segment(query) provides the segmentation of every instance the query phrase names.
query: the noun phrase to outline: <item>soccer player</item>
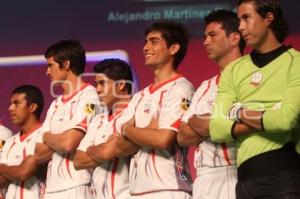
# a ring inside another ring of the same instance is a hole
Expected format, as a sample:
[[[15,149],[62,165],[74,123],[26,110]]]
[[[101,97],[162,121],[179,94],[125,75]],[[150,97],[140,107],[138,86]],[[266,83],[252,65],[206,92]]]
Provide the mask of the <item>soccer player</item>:
[[[194,95],[191,105],[183,117],[180,127],[180,132],[177,134],[178,144],[187,146],[192,145],[197,145],[194,157],[194,164],[196,168],[197,176],[193,185],[193,198],[198,199],[204,198],[225,199],[231,199],[235,198],[235,186],[237,181],[236,168],[236,148],[233,142],[227,143],[213,143],[209,137],[209,122],[211,111],[217,92],[220,75],[217,75],[203,82]],[[239,20],[237,16],[234,12],[226,10],[212,11],[209,15],[205,17],[205,38],[203,43],[210,59],[216,62],[219,66],[221,72],[230,63],[238,59],[241,55],[245,45],[244,41],[241,41],[241,36],[239,32]],[[202,119],[196,115],[202,115]]]
[[[188,35],[183,25],[179,23],[164,21],[159,21],[147,28],[145,32],[146,37],[143,49],[145,58],[145,65],[151,69],[154,76],[154,82],[135,95],[117,123],[117,128],[122,134],[125,140],[129,140],[135,144],[132,148],[133,151],[139,149],[132,157],[130,165],[130,170],[129,183],[131,198],[190,198],[192,190],[185,150],[177,145],[176,136],[179,126],[179,122],[184,112],[187,108],[193,92],[193,86],[187,79],[177,72],[177,68],[186,54],[188,43]],[[123,153],[130,152],[130,147],[126,146],[127,150],[122,149],[123,146],[120,138],[117,146],[121,148]],[[132,119],[125,124],[128,119]],[[140,150],[137,146],[142,147]]]
[[[6,141],[11,137],[13,136],[13,135],[12,131],[0,123],[0,159],[1,157],[2,150],[4,146]]]
[[[4,147],[5,143],[9,138],[13,136],[12,132],[11,131],[11,130],[4,126],[0,123],[0,158],[1,160],[1,155],[3,147]],[[5,195],[5,193],[6,189],[0,189],[0,199],[4,199]]]
[[[45,189],[44,181],[45,177],[42,180],[43,173],[39,173],[43,170],[35,163],[34,154],[34,150],[37,139],[41,131],[40,115],[43,109],[44,102],[42,92],[37,87],[30,85],[24,85],[16,88],[12,93],[10,101],[9,111],[12,123],[20,127],[20,131],[8,140],[4,146],[0,161],[0,185],[3,186],[8,185],[5,199],[38,199],[43,198]]]
[[[84,198],[91,198],[90,184],[91,180],[91,176],[89,170],[82,170],[78,171],[74,169],[73,160],[76,149],[84,136],[87,128],[91,120],[95,113],[95,107],[99,106],[99,100],[95,88],[82,80],[81,75],[83,74],[86,62],[85,51],[78,41],[70,40],[64,40],[50,46],[45,53],[45,57],[47,60],[47,75],[52,79],[52,86],[57,85],[62,86],[63,94],[53,101],[47,113],[46,119],[43,124],[43,134],[39,137],[35,157],[37,162],[40,163],[51,159],[48,165],[45,199],[50,199],[65,198],[63,199]]]
[[[238,199],[257,198],[299,198],[300,194],[299,188],[300,184],[300,156],[295,150],[293,139],[294,135],[299,135],[300,91],[300,53],[291,47],[282,44],[287,34],[287,25],[283,19],[282,8],[277,0],[240,0],[238,4],[238,16],[240,20],[239,28],[248,46],[253,48],[252,52],[229,66],[223,71],[219,86],[218,94],[214,108],[212,120],[210,124],[210,132],[212,140],[217,142],[236,141],[238,148],[237,156],[238,172],[238,180],[236,192]]]
[[[124,199],[129,197],[129,180],[128,176],[129,172],[129,164],[128,166],[129,157],[117,158],[115,155],[114,150],[116,146],[116,138],[118,134],[115,126],[122,110],[126,108],[131,98],[133,79],[130,65],[123,61],[118,59],[107,59],[100,62],[94,66],[96,87],[101,102],[107,109],[107,114],[99,114],[93,121],[89,127],[86,135],[81,142],[75,155],[74,162],[75,169],[94,169],[92,177],[92,182],[96,192],[96,197],[99,199],[124,198]]]

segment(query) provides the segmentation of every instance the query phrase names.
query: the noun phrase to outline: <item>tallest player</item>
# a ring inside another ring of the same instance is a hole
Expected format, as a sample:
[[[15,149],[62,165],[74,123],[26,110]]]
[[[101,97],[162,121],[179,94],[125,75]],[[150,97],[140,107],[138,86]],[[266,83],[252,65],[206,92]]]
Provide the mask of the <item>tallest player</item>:
[[[218,83],[220,75],[217,75],[212,78],[203,82],[194,95],[191,105],[183,118],[177,138],[180,145],[198,145],[194,157],[194,164],[196,168],[197,174],[193,187],[193,199],[199,198],[230,199],[235,198],[235,186],[237,181],[236,170],[236,148],[234,142],[221,144],[213,143],[209,137],[202,136],[202,134],[209,136],[209,118],[218,88]],[[234,12],[226,10],[217,10],[211,12],[205,19],[205,38],[203,43],[209,58],[217,63],[221,73],[227,65],[240,57],[244,48],[245,44],[239,32],[239,20],[237,16]],[[203,115],[206,114],[207,120],[198,118],[196,115]]]
[[[282,10],[278,0],[240,0],[238,4],[238,16],[240,20],[239,28],[246,43],[253,51],[228,67],[223,71],[219,86],[218,94],[214,108],[212,120],[210,124],[211,136],[214,141],[223,141],[236,140],[238,148],[237,156],[238,172],[238,181],[236,191],[238,199],[259,198],[300,198],[299,188],[300,184],[300,156],[296,153],[293,141],[293,136],[299,134],[300,92],[300,53],[294,49],[282,43],[287,35],[287,26],[284,20]],[[229,114],[228,118],[223,116]]]
[[[50,77],[52,81],[52,85],[57,84],[61,86],[63,90],[63,94],[53,101],[48,111],[43,127],[43,133],[36,148],[36,162],[42,162],[47,161],[52,153],[52,158],[48,165],[45,199],[53,199],[62,198],[66,199],[83,198],[92,198],[89,188],[91,177],[88,170],[75,170],[73,163],[73,159],[75,151],[81,140],[85,136],[86,130],[95,111],[95,106],[100,104],[95,88],[83,81],[80,76],[84,71],[86,61],[85,56],[85,50],[78,41],[70,40],[65,40],[54,44],[49,47],[45,54],[48,64],[47,73]]]
[[[134,143],[133,149],[141,148],[131,158],[129,184],[131,198],[191,198],[191,188],[185,150],[177,145],[176,136],[179,127],[178,123],[187,107],[193,91],[193,86],[187,79],[177,72],[177,68],[183,59],[186,53],[188,44],[188,37],[184,27],[179,23],[161,21],[153,24],[145,30],[146,37],[144,47],[145,65],[151,69],[154,76],[154,82],[135,95],[123,115],[128,118],[132,118],[132,120],[121,127],[121,132],[124,137]],[[116,146],[121,147],[125,146],[121,143]],[[123,117],[119,121],[126,121]],[[124,147],[121,152],[126,153]],[[123,122],[119,122],[116,127],[117,127]]]

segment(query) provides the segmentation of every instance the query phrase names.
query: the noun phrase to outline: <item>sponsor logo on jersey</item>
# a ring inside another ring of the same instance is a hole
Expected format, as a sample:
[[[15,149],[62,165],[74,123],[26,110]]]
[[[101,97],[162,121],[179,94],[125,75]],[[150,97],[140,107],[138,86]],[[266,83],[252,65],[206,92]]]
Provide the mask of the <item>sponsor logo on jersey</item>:
[[[87,114],[90,114],[95,112],[95,104],[89,103],[90,104],[86,104],[84,108],[84,112]]]
[[[183,98],[181,101],[180,106],[182,110],[186,111],[189,107],[191,103],[191,100],[187,99],[188,98]]]

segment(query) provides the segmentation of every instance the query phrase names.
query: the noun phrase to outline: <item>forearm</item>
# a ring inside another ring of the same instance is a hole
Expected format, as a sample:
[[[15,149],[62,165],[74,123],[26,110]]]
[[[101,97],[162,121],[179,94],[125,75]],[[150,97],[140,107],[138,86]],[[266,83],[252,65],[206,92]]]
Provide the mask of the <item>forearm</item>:
[[[149,147],[166,150],[167,149],[173,145],[176,141],[176,133],[166,129],[143,128],[138,128],[133,126],[129,126],[126,128],[126,132],[125,134],[127,138],[136,144],[143,147]]]
[[[45,133],[43,139],[44,141],[50,148],[58,153],[70,153],[75,151],[84,135],[83,133],[78,130],[72,129],[60,134]]]
[[[138,151],[141,147],[137,145],[125,137],[121,136],[119,138],[118,136],[116,147],[114,152],[116,157],[121,157],[130,155]]]
[[[28,179],[34,175],[38,168],[38,167],[36,164],[33,156],[28,156],[20,165],[14,166],[0,165],[0,174],[4,176],[6,178],[12,181],[24,181]]]
[[[246,125],[253,129],[255,129],[259,131],[261,131],[263,130],[263,126],[262,122],[263,112],[261,111],[254,111],[246,109],[241,109],[239,113],[239,120]]]
[[[38,143],[35,148],[35,152],[34,157],[36,163],[40,165],[41,164],[47,163],[47,162],[51,160],[53,154],[53,150],[47,145],[46,144]]]
[[[210,114],[207,114],[203,115],[194,115],[189,119],[188,124],[191,128],[192,129],[201,136],[209,136],[209,130]]]
[[[100,164],[106,161],[109,161],[115,158],[114,150],[115,146],[109,142],[108,143],[104,143],[96,145],[94,145],[90,146],[87,150],[87,154],[95,161],[99,164]]]
[[[87,169],[92,169],[97,167],[98,166],[97,162],[90,157],[87,153],[79,150],[77,150],[73,160],[73,163],[76,170]]]
[[[233,125],[231,134],[233,139],[238,139],[239,137],[247,135],[252,133],[256,131],[255,130],[249,126],[245,124],[241,123],[235,122]]]
[[[7,188],[7,186],[12,182],[0,174],[0,189],[2,189]]]
[[[206,137],[201,136],[194,131],[187,123],[183,122],[181,122],[180,128],[178,133],[177,134],[177,141],[179,145],[184,146],[189,146],[198,144]]]

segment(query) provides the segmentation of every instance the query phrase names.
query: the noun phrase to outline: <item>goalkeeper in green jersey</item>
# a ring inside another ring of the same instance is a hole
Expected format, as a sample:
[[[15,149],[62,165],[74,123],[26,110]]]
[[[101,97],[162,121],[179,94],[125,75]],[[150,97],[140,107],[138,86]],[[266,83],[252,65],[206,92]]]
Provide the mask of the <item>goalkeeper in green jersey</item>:
[[[297,139],[300,133],[299,126],[300,100],[300,53],[291,47],[282,44],[288,33],[287,25],[283,18],[282,10],[277,0],[239,0],[238,7],[238,16],[240,20],[240,30],[247,45],[254,49],[251,53],[231,64],[223,71],[219,85],[218,94],[210,123],[210,132],[212,140],[216,142],[225,142],[236,140],[238,148],[237,160],[238,168],[238,181],[236,189],[237,199],[258,198],[300,198],[300,155],[300,146]]]

